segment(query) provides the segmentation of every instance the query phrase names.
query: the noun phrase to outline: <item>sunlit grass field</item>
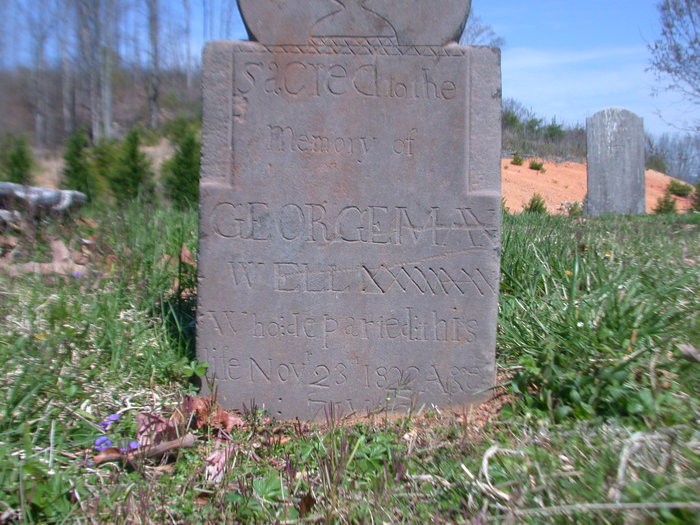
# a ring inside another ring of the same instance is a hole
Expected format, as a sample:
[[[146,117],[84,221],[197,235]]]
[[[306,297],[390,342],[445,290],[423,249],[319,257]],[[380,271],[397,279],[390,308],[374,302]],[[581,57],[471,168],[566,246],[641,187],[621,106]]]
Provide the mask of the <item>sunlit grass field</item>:
[[[695,523],[700,513],[700,363],[696,362],[700,346],[700,219],[698,215],[619,217],[586,220],[525,214],[504,217],[497,357],[501,385],[496,400],[481,408],[452,410],[420,407],[412,414],[396,418],[386,413],[344,415],[328,412],[325,423],[314,426],[272,421],[250,400],[232,428],[214,424],[195,429],[196,417],[174,419],[176,431],[196,437],[194,445],[154,459],[124,453],[121,461],[95,462],[97,439],[125,452],[142,429],[144,417],[166,424],[188,395],[196,396],[196,382],[204,371],[193,355],[197,213],[134,205],[120,212],[88,209],[82,218],[42,224],[35,231],[7,232],[0,237],[4,267],[0,279],[0,523],[246,523],[493,523]],[[30,261],[50,262],[57,240],[84,264],[69,274],[7,272]]]

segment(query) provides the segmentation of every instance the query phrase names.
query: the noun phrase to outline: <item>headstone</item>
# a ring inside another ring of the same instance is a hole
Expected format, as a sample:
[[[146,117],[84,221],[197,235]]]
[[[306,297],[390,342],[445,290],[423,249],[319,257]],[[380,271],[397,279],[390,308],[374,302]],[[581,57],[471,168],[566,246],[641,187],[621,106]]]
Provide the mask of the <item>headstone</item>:
[[[444,1],[430,10],[447,17],[443,7],[452,6],[463,17],[425,30],[409,30],[408,17],[416,26],[432,18],[414,15],[425,11],[426,2],[334,1],[293,18],[294,34],[285,40],[282,2],[240,1],[247,24],[262,42],[214,42],[204,52],[204,109],[197,337],[198,356],[209,363],[209,377],[223,406],[235,407],[253,401],[277,418],[319,419],[332,404],[337,414],[379,409],[399,411],[428,406],[458,406],[486,399],[495,381],[495,351],[500,245],[500,54],[496,48],[463,48],[450,42],[465,23],[469,2]]]
[[[645,189],[644,138],[643,119],[625,109],[610,108],[601,111],[587,119],[587,154],[588,174],[586,206],[586,215],[595,216],[610,214],[645,214]]]

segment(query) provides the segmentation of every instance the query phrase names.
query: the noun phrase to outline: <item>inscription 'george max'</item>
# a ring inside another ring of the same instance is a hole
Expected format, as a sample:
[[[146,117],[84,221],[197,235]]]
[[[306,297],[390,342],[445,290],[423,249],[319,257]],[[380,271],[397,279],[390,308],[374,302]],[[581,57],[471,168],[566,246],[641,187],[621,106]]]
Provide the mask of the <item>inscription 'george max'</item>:
[[[334,211],[325,205],[312,203],[301,205],[290,203],[277,208],[261,202],[236,203],[222,202],[214,207],[210,223],[214,233],[223,238],[256,241],[269,241],[276,240],[310,242],[321,244],[342,243],[362,243],[382,245],[404,245],[415,246],[428,243],[433,246],[462,248],[475,247],[495,247],[498,241],[497,212],[496,208],[478,211],[468,207],[443,209],[439,207],[417,209],[404,206],[346,206]]]

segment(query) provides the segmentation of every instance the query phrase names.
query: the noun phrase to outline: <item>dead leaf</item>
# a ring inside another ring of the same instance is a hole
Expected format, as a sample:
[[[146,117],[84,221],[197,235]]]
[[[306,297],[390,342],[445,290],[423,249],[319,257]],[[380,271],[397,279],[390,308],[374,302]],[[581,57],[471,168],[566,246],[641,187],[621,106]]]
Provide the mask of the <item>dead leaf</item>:
[[[89,218],[83,217],[81,217],[78,221],[92,229],[96,229],[100,226],[99,225],[95,220]]]
[[[2,236],[4,237],[0,237],[0,247],[11,250],[18,246],[18,240],[16,237],[12,236]]]
[[[174,439],[178,436],[177,425],[155,414],[144,413],[140,413],[136,415],[137,423],[137,440],[141,447],[149,447],[165,441],[169,441]]]
[[[300,499],[298,507],[299,515],[302,518],[306,517],[311,511],[316,503],[316,500],[310,490]]]
[[[213,403],[211,398],[207,398],[188,396],[184,401],[177,412],[170,418],[183,423],[188,423],[191,421],[193,428],[199,429],[208,427],[223,430],[229,434],[234,427],[244,427],[245,423],[241,417],[235,411],[229,412],[225,411],[218,403]]]
[[[62,263],[70,260],[70,252],[64,243],[60,240],[52,240],[50,243],[51,248],[53,257],[53,262],[55,263],[59,262]]]
[[[118,265],[117,264],[118,260],[116,255],[114,254],[110,254],[105,257],[104,265],[105,269],[105,273],[109,274],[113,273],[114,268]]]
[[[114,447],[110,447],[101,451],[92,458],[93,462],[97,465],[99,465],[106,462],[117,461],[122,458],[122,454],[119,449]]]
[[[681,352],[686,360],[697,363],[700,362],[700,350],[693,345],[689,344],[679,344],[678,348]]]
[[[85,266],[88,262],[89,261],[89,257],[86,253],[82,252],[74,251],[71,256],[72,261],[76,264],[81,266]]]
[[[196,506],[201,507],[208,505],[210,501],[210,497],[209,495],[205,493],[201,493],[196,496],[194,500]]]
[[[220,443],[217,443],[217,448],[206,458],[205,477],[206,480],[212,483],[220,483],[223,478],[231,458],[234,456],[238,449],[238,445],[230,445],[223,448]]]
[[[171,475],[175,473],[176,469],[176,464],[165,464],[163,465],[159,465],[149,468],[149,472],[153,473],[156,476]]]
[[[179,257],[181,263],[186,264],[193,267],[196,267],[196,263],[194,258],[191,252],[183,242],[181,249]]]

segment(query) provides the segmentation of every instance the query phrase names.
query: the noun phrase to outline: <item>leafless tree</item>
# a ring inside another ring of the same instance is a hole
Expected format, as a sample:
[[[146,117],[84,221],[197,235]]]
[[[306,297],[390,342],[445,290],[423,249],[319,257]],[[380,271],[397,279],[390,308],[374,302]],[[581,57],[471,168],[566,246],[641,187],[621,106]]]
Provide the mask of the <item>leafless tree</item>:
[[[46,82],[49,69],[47,61],[47,48],[51,32],[55,6],[54,1],[48,1],[38,10],[34,6],[23,4],[21,6],[27,32],[30,38],[32,64],[31,81],[31,98],[30,102],[34,119],[34,129],[35,139],[39,147],[47,147],[49,140],[49,116],[50,101],[49,87]]]
[[[472,12],[469,17],[466,25],[460,40],[461,45],[478,46],[503,47],[506,41],[501,37],[497,35],[491,26],[484,23],[481,18]]]
[[[661,36],[648,46],[652,55],[650,68],[661,81],[670,81],[666,87],[681,94],[693,105],[700,106],[700,2],[696,0],[663,0],[658,6],[662,28]],[[700,132],[700,120],[695,123],[695,130]]]
[[[183,8],[185,20],[184,22],[185,40],[186,49],[185,50],[185,58],[186,80],[188,90],[192,88],[192,78],[193,74],[192,67],[192,58],[191,41],[192,35],[190,18],[191,20],[191,7],[190,0],[183,0]]]
[[[63,0],[58,16],[59,24],[59,43],[61,66],[61,94],[62,108],[63,130],[65,136],[72,134],[76,129],[75,84],[75,61],[72,51],[74,48],[74,43],[70,38],[74,33],[73,28],[76,21],[75,1],[71,0]]]
[[[156,129],[159,124],[159,100],[160,78],[160,21],[159,4],[158,0],[146,0],[146,4],[148,15],[149,55],[148,98],[149,124],[151,129]]]
[[[0,0],[0,13],[2,13],[2,16],[0,16],[0,70],[4,68],[6,61],[5,62],[6,42],[6,26],[8,21],[7,16],[9,9],[9,0]]]
[[[100,16],[101,31],[100,62],[100,88],[101,96],[100,105],[102,129],[102,135],[106,138],[111,138],[113,134],[113,72],[115,59],[118,52],[119,18],[119,11],[116,0],[102,0],[103,4]]]

